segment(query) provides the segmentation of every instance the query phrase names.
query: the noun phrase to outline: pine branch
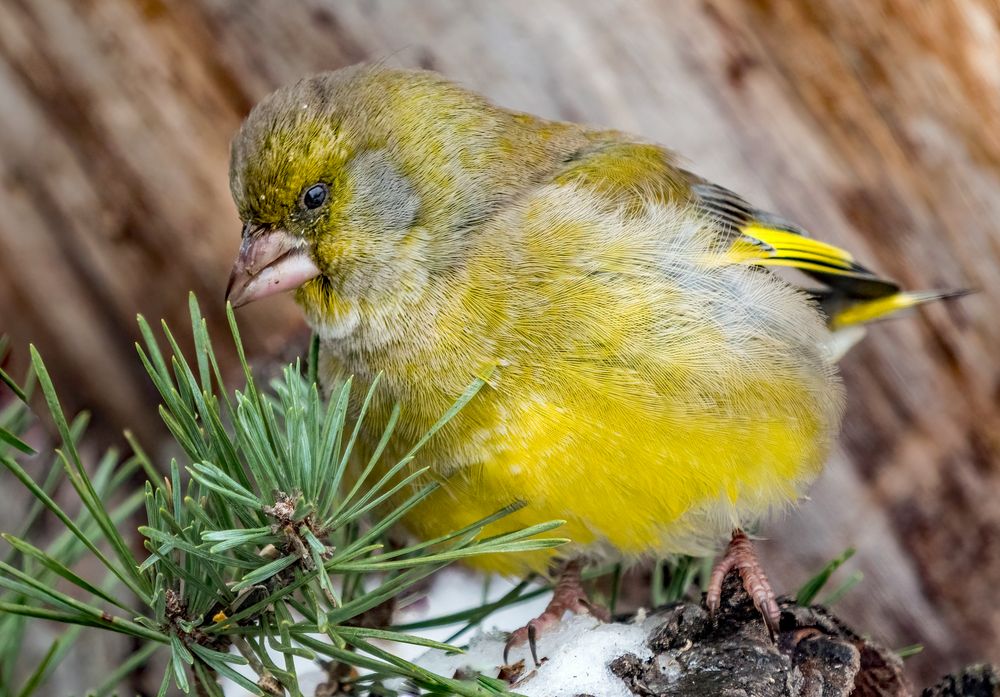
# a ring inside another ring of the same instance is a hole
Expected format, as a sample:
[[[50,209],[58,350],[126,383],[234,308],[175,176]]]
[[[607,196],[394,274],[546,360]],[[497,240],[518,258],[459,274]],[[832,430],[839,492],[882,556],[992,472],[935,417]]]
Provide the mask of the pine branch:
[[[15,555],[0,564],[0,621],[23,627],[22,617],[41,618],[127,634],[145,643],[144,655],[161,646],[170,654],[160,693],[174,685],[184,693],[220,694],[215,680],[226,677],[254,694],[301,694],[292,657],[325,658],[353,667],[357,689],[388,693],[383,681],[400,677],[431,692],[481,696],[505,692],[490,680],[460,680],[432,674],[371,642],[376,639],[456,651],[460,649],[396,630],[354,627],[362,614],[399,595],[450,563],[477,555],[518,552],[555,546],[565,541],[548,536],[558,521],[488,538],[482,536],[485,526],[512,511],[513,506],[438,539],[384,551],[387,530],[435,489],[417,463],[421,447],[476,394],[485,382],[477,378],[441,418],[398,463],[383,463],[399,409],[394,410],[373,457],[355,478],[346,476],[359,431],[379,381],[365,395],[354,395],[349,381],[326,402],[296,362],[267,387],[257,383],[246,359],[231,307],[229,320],[245,383],[241,390],[231,391],[224,384],[206,324],[192,295],[190,307],[195,349],[191,362],[168,327],[162,324],[163,349],[150,325],[140,316],[139,358],[161,396],[160,415],[184,456],[159,469],[127,433],[135,453],[123,463],[111,455],[91,474],[76,447],[82,430],[66,419],[41,356],[32,348],[32,366],[61,441],[56,462],[60,472],[39,483],[14,458],[32,452],[13,430],[0,426],[0,462],[67,531],[58,544],[42,550],[20,535],[3,535]],[[144,504],[147,523],[139,528],[148,557],[138,560],[118,524]],[[54,645],[21,693],[27,696],[42,683],[66,647]],[[72,569],[85,553],[105,567],[111,582],[94,583]],[[57,481],[68,481],[82,507],[74,518],[51,495]],[[106,503],[140,471],[148,478],[143,488],[109,511]],[[372,512],[401,497],[404,501],[371,524],[363,524]],[[54,588],[56,580],[75,587],[72,596]],[[16,394],[27,401],[29,394],[3,375]],[[251,670],[256,677],[248,680],[235,666]],[[349,428],[348,413],[361,415]],[[15,416],[24,423],[23,403]]]

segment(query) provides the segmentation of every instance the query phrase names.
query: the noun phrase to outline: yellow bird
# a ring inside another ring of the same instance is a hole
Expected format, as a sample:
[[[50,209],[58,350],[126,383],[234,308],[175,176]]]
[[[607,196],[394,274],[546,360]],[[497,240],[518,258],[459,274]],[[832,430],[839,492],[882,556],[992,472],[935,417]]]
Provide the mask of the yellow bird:
[[[714,572],[707,603],[716,608],[724,574],[735,567],[771,629],[777,625],[778,607],[742,528],[770,512],[796,502],[819,472],[840,424],[844,394],[834,364],[865,323],[947,294],[906,292],[860,265],[847,252],[809,237],[802,229],[683,169],[670,151],[629,134],[557,122],[503,109],[433,73],[358,66],[309,77],[273,93],[252,110],[232,144],[231,188],[244,227],[242,244],[226,296],[236,305],[290,289],[321,341],[319,377],[327,388],[350,376],[364,388],[383,375],[362,435],[361,449],[373,449],[394,403],[404,405],[396,431],[398,456],[429,428],[476,376],[489,377],[486,387],[423,449],[415,466],[429,464],[443,485],[404,519],[408,530],[423,539],[443,535],[518,501],[524,507],[495,524],[495,532],[562,518],[569,545],[553,550],[478,558],[473,563],[508,575],[559,569],[562,579],[547,611],[511,638],[516,645],[570,611],[591,609],[579,584],[579,567],[588,561],[706,553],[732,533],[729,550]],[[774,271],[777,266],[800,269],[815,287],[800,288]]]

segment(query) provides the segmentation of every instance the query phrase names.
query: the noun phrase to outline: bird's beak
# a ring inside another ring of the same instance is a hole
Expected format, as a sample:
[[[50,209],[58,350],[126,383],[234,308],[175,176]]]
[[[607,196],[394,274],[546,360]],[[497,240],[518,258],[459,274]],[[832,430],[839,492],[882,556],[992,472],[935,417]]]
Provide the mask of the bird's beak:
[[[284,291],[296,289],[309,280],[320,275],[320,270],[311,259],[305,241],[281,230],[246,229],[237,259],[233,267],[226,292],[226,299],[235,307]]]

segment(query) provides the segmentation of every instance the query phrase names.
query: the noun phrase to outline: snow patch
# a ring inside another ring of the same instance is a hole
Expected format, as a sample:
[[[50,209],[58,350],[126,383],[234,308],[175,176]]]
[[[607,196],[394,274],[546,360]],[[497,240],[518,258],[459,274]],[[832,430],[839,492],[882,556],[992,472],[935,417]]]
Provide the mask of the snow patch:
[[[646,642],[650,629],[646,622],[623,624],[605,624],[589,616],[569,616],[558,626],[542,634],[538,642],[538,652],[543,664],[535,670],[527,645],[511,649],[510,661],[525,660],[524,675],[512,686],[512,690],[526,697],[574,697],[582,693],[611,697],[634,697],[621,680],[611,672],[607,665],[628,652],[642,659],[652,657]],[[416,660],[418,664],[441,675],[453,675],[456,671],[481,673],[488,676],[497,676],[507,635],[495,631],[478,635],[471,641],[467,654],[450,655],[436,650],[429,651]]]

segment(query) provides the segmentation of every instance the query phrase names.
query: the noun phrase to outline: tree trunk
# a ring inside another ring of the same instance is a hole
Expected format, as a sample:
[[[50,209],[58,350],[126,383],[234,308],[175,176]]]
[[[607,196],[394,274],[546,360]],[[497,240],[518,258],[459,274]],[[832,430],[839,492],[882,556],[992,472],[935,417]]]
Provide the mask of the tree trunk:
[[[238,240],[238,222],[227,189],[228,140],[251,105],[271,89],[308,73],[369,59],[437,69],[511,108],[634,131],[680,151],[698,172],[854,251],[861,261],[913,288],[972,287],[982,292],[878,327],[842,364],[851,399],[841,448],[802,509],[765,529],[774,542],[762,546],[773,578],[792,588],[850,544],[860,549],[853,565],[868,577],[840,609],[859,628],[873,627],[890,647],[922,642],[927,649],[908,664],[917,684],[970,661],[1000,656],[1000,557],[994,550],[1000,535],[1000,361],[1000,326],[995,311],[1000,289],[1000,6],[987,0],[626,0],[302,2],[223,0],[5,0],[0,9],[0,328],[16,341],[15,370],[26,362],[25,342],[38,343],[70,408],[91,407],[106,434],[128,425],[148,436],[157,432],[152,392],[133,351],[136,311],[167,320],[184,336],[187,290],[197,291],[216,337],[226,333],[221,298]],[[241,311],[242,327],[256,355],[292,355],[305,344],[299,314],[286,297]]]

